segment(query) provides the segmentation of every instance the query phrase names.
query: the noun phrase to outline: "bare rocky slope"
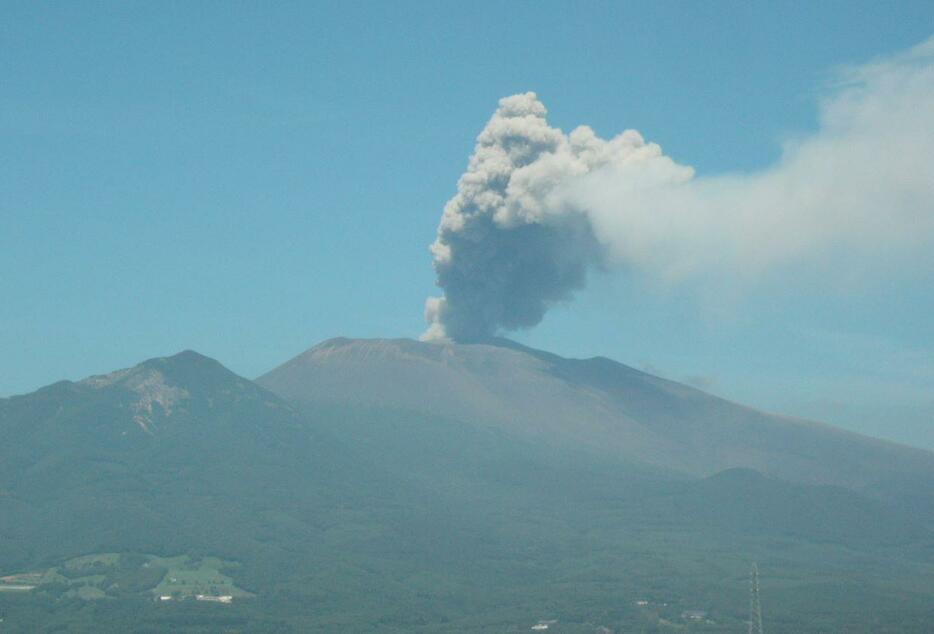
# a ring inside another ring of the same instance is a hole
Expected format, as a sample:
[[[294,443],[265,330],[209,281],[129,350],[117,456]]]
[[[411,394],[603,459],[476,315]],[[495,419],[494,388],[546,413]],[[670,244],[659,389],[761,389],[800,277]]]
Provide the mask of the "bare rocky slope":
[[[803,483],[836,485],[879,494],[910,491],[913,483],[934,480],[934,453],[875,439],[814,422],[762,412],[603,358],[569,359],[500,339],[482,344],[434,344],[405,339],[335,339],[323,342],[256,380],[259,384],[292,403],[346,405],[396,409],[497,428],[515,436],[557,446],[577,448],[691,476],[707,476],[729,468],[751,468],[768,475]]]

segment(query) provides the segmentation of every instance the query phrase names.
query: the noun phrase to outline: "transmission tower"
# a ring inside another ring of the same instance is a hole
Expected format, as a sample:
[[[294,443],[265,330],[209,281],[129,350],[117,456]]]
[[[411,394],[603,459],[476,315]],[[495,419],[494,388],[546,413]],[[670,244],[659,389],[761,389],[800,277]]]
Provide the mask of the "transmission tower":
[[[760,601],[758,568],[756,563],[753,563],[751,572],[750,591],[750,608],[748,634],[763,634],[762,615]]]

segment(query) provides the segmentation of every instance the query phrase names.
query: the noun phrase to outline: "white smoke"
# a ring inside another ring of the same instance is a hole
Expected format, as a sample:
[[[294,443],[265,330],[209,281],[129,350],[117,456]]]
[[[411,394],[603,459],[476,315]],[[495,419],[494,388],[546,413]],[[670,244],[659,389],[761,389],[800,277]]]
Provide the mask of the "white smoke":
[[[456,194],[446,205],[432,253],[443,297],[427,300],[428,339],[474,340],[538,323],[552,304],[569,298],[584,285],[590,268],[622,266],[674,281],[711,273],[749,279],[770,268],[834,254],[845,263],[877,261],[934,245],[934,38],[901,55],[844,71],[821,102],[819,131],[786,147],[776,165],[755,173],[696,177],[692,168],[678,164],[632,129],[608,140],[601,139],[587,126],[578,127],[569,134],[547,125],[545,108],[533,92],[505,98],[481,134]]]

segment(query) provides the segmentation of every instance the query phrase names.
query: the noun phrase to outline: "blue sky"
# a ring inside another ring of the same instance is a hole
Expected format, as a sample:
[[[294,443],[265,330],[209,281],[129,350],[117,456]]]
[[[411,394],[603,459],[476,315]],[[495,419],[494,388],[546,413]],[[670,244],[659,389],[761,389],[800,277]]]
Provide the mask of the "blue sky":
[[[533,89],[548,107],[550,124],[568,130],[584,122],[606,137],[632,127],[700,175],[755,172],[779,160],[784,142],[818,128],[818,100],[841,65],[861,64],[912,48],[932,35],[934,7],[930,2],[870,3],[849,1],[813,3],[310,3],[79,3],[6,3],[0,33],[0,396],[26,392],[62,378],[77,379],[191,347],[252,378],[329,336],[417,336],[424,330],[423,301],[437,292],[429,251],[444,203],[453,195],[477,136],[503,96]],[[807,275],[765,277],[736,297],[714,303],[693,287],[662,285],[625,271],[595,275],[573,302],[557,307],[535,329],[513,335],[522,342],[572,356],[605,355],[755,406],[823,420],[870,434],[934,448],[934,272],[927,258],[857,283],[826,283]]]

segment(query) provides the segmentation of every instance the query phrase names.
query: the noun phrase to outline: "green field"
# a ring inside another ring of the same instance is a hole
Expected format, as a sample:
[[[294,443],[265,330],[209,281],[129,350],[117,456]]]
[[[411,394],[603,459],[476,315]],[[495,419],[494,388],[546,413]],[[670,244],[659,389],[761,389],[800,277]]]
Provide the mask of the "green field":
[[[47,570],[15,574],[0,578],[0,592],[27,592],[38,589],[60,596],[90,600],[111,598],[115,599],[142,596],[170,596],[178,600],[204,595],[227,595],[240,598],[253,596],[236,586],[231,578],[222,571],[234,568],[237,564],[214,557],[193,557],[186,555],[167,557],[134,554],[100,553],[74,558]]]
[[[152,557],[151,565],[164,568],[168,571],[160,583],[151,592],[158,596],[171,596],[176,599],[200,595],[227,595],[235,597],[248,597],[252,595],[236,586],[231,578],[222,571],[232,568],[232,564],[216,557],[206,557],[195,560],[186,555],[167,558]]]

